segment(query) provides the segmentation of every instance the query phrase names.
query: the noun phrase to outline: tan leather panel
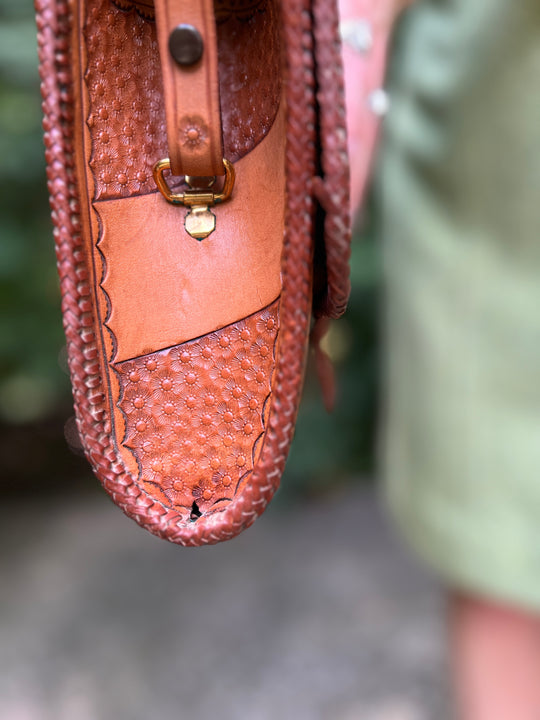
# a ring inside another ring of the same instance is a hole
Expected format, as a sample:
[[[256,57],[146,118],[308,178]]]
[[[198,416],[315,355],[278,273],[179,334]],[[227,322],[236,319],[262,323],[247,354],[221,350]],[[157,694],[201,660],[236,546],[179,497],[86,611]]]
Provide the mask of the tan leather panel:
[[[278,302],[240,322],[197,340],[173,348],[115,365],[121,394],[118,405],[126,420],[126,434],[123,445],[131,450],[139,468],[138,484],[152,496],[169,508],[191,510],[194,501],[201,512],[219,508],[219,504],[230,501],[248,479],[258,455],[266,422],[266,402],[270,394],[274,351],[278,328]]]
[[[87,50],[87,66],[84,73],[83,114],[91,134],[92,154],[90,162],[95,188],[94,199],[126,197],[155,191],[152,168],[156,161],[168,155],[161,73],[155,23],[140,16],[148,3],[133,3],[123,0],[119,4],[128,11],[120,9],[110,0],[80,0],[84,26],[76,43]],[[275,0],[245,0],[240,4],[217,0],[220,94],[221,98],[224,154],[233,163],[258,144],[271,127],[278,108],[281,89],[281,72],[279,9]]]
[[[102,318],[115,336],[116,351],[115,360],[119,361],[156,351],[203,335],[247,316],[274,301],[281,291],[280,265],[284,222],[284,175],[283,112],[280,112],[274,127],[262,143],[236,164],[237,180],[231,201],[214,207],[217,228],[208,238],[200,242],[188,235],[183,226],[187,209],[169,204],[157,193],[138,197],[94,203],[101,221],[102,238],[94,252],[96,267],[103,265],[103,280],[101,284],[109,303],[110,315]]]
[[[222,134],[219,95],[217,42],[213,0],[192,0],[188,2],[176,0],[154,0],[156,24],[163,84],[168,145],[168,154],[173,175],[211,176],[224,174]],[[169,51],[169,40],[171,32],[180,24],[192,25],[201,36],[203,44],[202,58],[195,64],[188,67],[182,67],[177,64]]]

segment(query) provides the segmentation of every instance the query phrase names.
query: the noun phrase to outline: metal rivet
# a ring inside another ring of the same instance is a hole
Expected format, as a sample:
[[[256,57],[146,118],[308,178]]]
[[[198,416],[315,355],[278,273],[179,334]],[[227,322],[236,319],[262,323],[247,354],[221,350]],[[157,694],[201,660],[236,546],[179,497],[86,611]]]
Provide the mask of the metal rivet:
[[[179,24],[171,33],[169,39],[169,51],[176,62],[183,67],[190,66],[196,63],[201,59],[203,52],[203,40],[201,34],[194,26],[185,24]]]

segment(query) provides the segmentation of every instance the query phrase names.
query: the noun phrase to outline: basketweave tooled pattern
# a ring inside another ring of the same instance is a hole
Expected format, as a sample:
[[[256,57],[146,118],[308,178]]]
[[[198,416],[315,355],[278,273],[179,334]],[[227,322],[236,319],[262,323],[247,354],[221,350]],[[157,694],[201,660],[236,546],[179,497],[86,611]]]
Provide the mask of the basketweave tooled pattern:
[[[108,0],[93,0],[86,3],[86,19],[84,32],[88,53],[85,77],[90,107],[87,122],[91,137],[92,152],[90,162],[94,177],[96,200],[131,196],[157,191],[151,170],[156,161],[168,156],[161,73],[155,24],[146,20],[137,12],[126,12]],[[235,162],[262,140],[271,127],[278,108],[281,89],[278,13],[275,2],[268,2],[268,10],[245,22],[227,23],[218,27],[218,39],[224,154],[231,162]],[[265,61],[260,63],[260,48],[265,48]]]
[[[165,496],[169,507],[180,511],[191,510],[193,503],[203,512],[214,510],[231,500],[250,476],[265,423],[264,411],[270,392],[275,343],[278,327],[278,302],[241,321],[196,340],[115,365],[121,389],[120,407],[126,420],[126,433],[123,444],[133,452],[140,468],[139,484],[151,495]]]
[[[48,185],[53,209],[64,322],[78,427],[88,458],[105,489],[125,513],[151,532],[179,544],[190,546],[216,543],[233,537],[253,523],[276,491],[291,441],[302,383],[304,351],[309,324],[311,295],[310,272],[312,249],[310,216],[312,208],[311,195],[303,191],[314,174],[314,84],[311,49],[312,41],[308,0],[291,0],[284,4],[284,32],[287,66],[287,189],[286,228],[282,266],[283,291],[280,303],[280,350],[277,356],[265,441],[250,481],[225,510],[188,523],[179,512],[168,510],[138,487],[113,447],[92,319],[93,294],[88,282],[89,271],[80,231],[80,207],[74,167],[72,94],[73,81],[69,42],[73,28],[72,5],[64,0],[36,0],[39,56],[43,103]]]

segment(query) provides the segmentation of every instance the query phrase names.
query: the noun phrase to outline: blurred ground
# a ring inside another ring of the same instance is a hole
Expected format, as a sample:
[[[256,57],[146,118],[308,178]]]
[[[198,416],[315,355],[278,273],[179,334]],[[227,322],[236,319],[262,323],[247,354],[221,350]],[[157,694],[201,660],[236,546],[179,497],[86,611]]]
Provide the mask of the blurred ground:
[[[233,542],[211,548],[181,549],[154,538],[129,521],[104,496],[72,497],[66,502],[50,506],[19,500],[3,504],[0,519],[0,719],[7,720],[141,720],[149,718],[220,720],[426,720],[446,718],[442,637],[443,606],[441,592],[392,539],[377,507],[372,490],[354,488],[298,506],[275,502],[255,526]]]

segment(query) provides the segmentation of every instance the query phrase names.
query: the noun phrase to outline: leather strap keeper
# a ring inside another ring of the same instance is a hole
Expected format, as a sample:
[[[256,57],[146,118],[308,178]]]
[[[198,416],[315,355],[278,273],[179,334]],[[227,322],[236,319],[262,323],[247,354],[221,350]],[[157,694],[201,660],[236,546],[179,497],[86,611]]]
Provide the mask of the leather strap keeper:
[[[155,0],[155,16],[163,81],[168,143],[171,172],[175,175],[186,175],[201,177],[224,174],[220,104],[219,93],[217,43],[213,0]],[[181,65],[174,59],[169,46],[170,34],[180,25],[189,25],[196,29],[202,40],[202,57],[192,64]]]

